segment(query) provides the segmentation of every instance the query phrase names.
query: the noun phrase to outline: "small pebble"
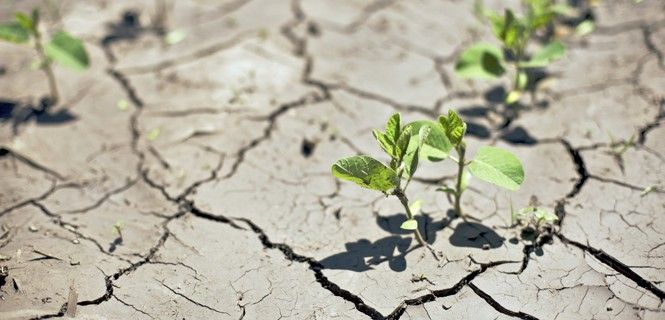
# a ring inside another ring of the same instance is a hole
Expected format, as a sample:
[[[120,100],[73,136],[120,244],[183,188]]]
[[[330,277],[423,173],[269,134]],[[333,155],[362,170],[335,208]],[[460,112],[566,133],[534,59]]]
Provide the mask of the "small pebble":
[[[39,230],[39,229],[33,225],[29,226],[29,231],[34,232],[40,231]]]
[[[74,239],[73,238],[72,243],[77,244],[81,243],[80,242],[78,239]]]
[[[488,244],[484,244],[482,248],[484,250],[488,250],[490,249],[490,245]]]

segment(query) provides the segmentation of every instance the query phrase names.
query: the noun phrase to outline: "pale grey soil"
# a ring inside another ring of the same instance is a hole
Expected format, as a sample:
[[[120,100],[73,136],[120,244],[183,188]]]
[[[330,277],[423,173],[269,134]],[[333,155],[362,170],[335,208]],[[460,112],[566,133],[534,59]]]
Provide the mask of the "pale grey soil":
[[[60,16],[45,13],[48,29],[63,27],[84,39],[93,63],[90,70],[80,73],[56,67],[63,102],[42,115],[31,111],[48,91],[42,73],[29,69],[34,56],[29,47],[0,43],[0,264],[8,273],[0,287],[0,319],[63,317],[71,286],[78,295],[78,319],[458,319],[462,318],[583,319],[663,319],[665,315],[665,195],[661,190],[640,196],[647,186],[665,187],[665,89],[665,3],[659,0],[604,0],[593,10],[598,29],[586,37],[567,36],[568,54],[551,66],[533,105],[514,116],[501,111],[497,98],[508,81],[468,82],[455,77],[453,70],[456,54],[476,40],[492,41],[488,28],[472,16],[472,1],[250,0],[220,1],[167,1],[162,11],[151,1],[58,1]],[[519,192],[507,193],[475,180],[462,205],[471,217],[465,221],[449,214],[452,205],[434,189],[454,172],[451,164],[425,165],[408,196],[423,199],[426,236],[443,258],[439,263],[398,227],[404,218],[399,201],[333,179],[329,168],[336,159],[359,153],[382,157],[370,133],[397,110],[408,120],[434,117],[452,107],[470,122],[470,154],[485,143],[505,147],[518,155],[525,165],[526,181]],[[550,237],[536,243],[520,239],[520,230],[510,227],[510,205],[525,207],[533,196],[561,218]],[[12,9],[28,9],[39,0],[0,3],[0,19],[7,20]],[[632,138],[638,142],[617,160],[609,143]],[[187,38],[173,46],[163,43],[164,32],[184,29]],[[122,242],[112,228],[121,220]],[[122,99],[130,103],[126,111],[116,107]]]

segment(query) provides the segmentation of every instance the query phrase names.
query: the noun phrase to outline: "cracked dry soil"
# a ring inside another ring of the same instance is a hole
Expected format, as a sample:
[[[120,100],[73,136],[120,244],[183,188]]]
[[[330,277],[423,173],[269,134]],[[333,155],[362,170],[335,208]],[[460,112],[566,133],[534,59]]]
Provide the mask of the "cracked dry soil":
[[[452,74],[457,53],[476,40],[492,41],[486,27],[472,17],[472,1],[179,0],[175,1],[58,1],[59,15],[45,15],[48,28],[63,27],[85,40],[93,65],[84,74],[56,68],[63,101],[55,110],[39,114],[31,109],[48,90],[41,73],[29,70],[31,49],[0,43],[0,177],[0,319],[40,319],[65,317],[71,286],[77,295],[76,317],[82,319],[495,319],[663,319],[665,315],[665,194],[659,191],[640,196],[645,187],[664,185],[665,143],[665,3],[657,0],[607,0],[592,10],[598,28],[586,38],[567,38],[567,55],[548,69],[548,85],[538,96],[538,106],[507,118],[496,111],[497,83],[461,81]],[[517,154],[525,165],[526,179],[520,192],[508,194],[477,182],[462,204],[474,219],[454,219],[448,212],[452,206],[433,190],[451,168],[427,165],[408,193],[423,200],[422,223],[428,240],[444,256],[437,262],[398,228],[404,216],[396,199],[380,197],[332,178],[329,165],[337,158],[351,154],[379,155],[370,132],[396,110],[409,120],[434,117],[452,107],[469,120],[471,155],[480,144],[500,145]],[[519,230],[510,227],[510,203],[524,207],[533,196],[561,218],[550,235],[534,242],[519,238]],[[37,1],[0,3],[0,19],[7,20],[11,11],[42,4]],[[618,160],[611,152],[613,140],[627,140],[632,136],[638,142]],[[184,41],[169,46],[161,39],[169,30],[185,30]],[[130,103],[126,111],[116,107],[121,99]],[[121,221],[121,236],[112,230]]]

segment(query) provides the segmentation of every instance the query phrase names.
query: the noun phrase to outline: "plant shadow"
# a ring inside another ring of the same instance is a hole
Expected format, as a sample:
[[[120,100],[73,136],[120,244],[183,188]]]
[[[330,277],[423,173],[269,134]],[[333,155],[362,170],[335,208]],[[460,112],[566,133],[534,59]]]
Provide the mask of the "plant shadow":
[[[449,239],[450,242],[453,246],[462,247],[478,248],[486,250],[501,247],[506,239],[497,234],[494,230],[480,223],[466,221],[457,225]]]
[[[396,214],[389,216],[376,216],[376,222],[379,227],[392,235],[380,239],[373,242],[363,239],[345,244],[346,251],[329,256],[319,262],[327,269],[338,269],[361,272],[373,269],[377,265],[387,262],[390,269],[397,272],[405,271],[407,267],[406,254],[419,247],[411,247],[414,238],[411,231],[400,229],[401,223],[406,220],[406,214]],[[440,221],[435,221],[428,215],[422,214],[415,217],[426,241],[431,244],[435,242],[437,232],[445,228],[456,217],[451,209],[446,217]]]
[[[38,125],[58,125],[70,122],[76,120],[76,116],[66,109],[61,109],[55,112],[49,112],[51,105],[47,98],[42,98],[38,105],[26,104],[22,104],[16,101],[8,100],[0,100],[0,124],[9,123],[12,127],[12,134],[17,135],[20,127],[34,120]]]

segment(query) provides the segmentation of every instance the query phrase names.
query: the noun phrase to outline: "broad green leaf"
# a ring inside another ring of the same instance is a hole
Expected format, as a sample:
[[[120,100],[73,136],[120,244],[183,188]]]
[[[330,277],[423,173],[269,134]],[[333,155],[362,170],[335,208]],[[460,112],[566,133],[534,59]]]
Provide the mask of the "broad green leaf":
[[[524,63],[520,63],[520,66],[525,67],[542,67],[546,66],[555,60],[563,56],[565,52],[565,48],[561,42],[557,41],[552,41],[532,56],[530,60]]]
[[[524,179],[524,173],[523,168],[518,158],[511,153],[498,147],[484,146],[479,149],[474,159],[468,166],[470,173],[474,176],[480,179],[506,189],[513,191],[518,190]]]
[[[88,56],[82,41],[73,37],[64,31],[60,31],[53,35],[50,42],[45,47],[45,54],[54,61],[67,67],[78,70],[83,70],[87,68],[89,64]]]
[[[465,50],[458,59],[455,68],[457,75],[463,78],[488,79],[493,79],[505,74],[505,69],[503,65],[503,54],[501,50],[495,46],[484,43],[479,43]]]
[[[422,206],[422,201],[419,199],[410,204],[409,206],[412,216],[418,215],[420,213]]]
[[[509,105],[514,103],[518,101],[520,98],[522,94],[522,92],[520,91],[513,90],[506,95],[505,99],[505,103]]]
[[[576,27],[576,34],[579,36],[584,36],[594,31],[595,29],[595,25],[593,21],[589,19],[582,22]]]
[[[14,22],[9,23],[4,23],[0,24],[0,39],[10,42],[17,43],[26,43],[29,39],[29,32],[18,23]]]
[[[412,122],[406,125],[404,129],[410,128],[412,134],[408,149],[405,158],[413,155],[416,148],[419,144],[418,142],[420,130],[424,126],[429,128],[429,131],[426,137],[424,138],[422,146],[418,152],[419,158],[434,162],[446,159],[453,146],[448,139],[442,127],[437,122],[426,120]]]
[[[439,121],[441,124],[448,139],[453,145],[457,145],[461,142],[466,131],[466,125],[463,121],[453,109],[449,109],[447,117],[443,115],[439,117]]]
[[[407,220],[401,224],[400,228],[406,230],[415,230],[419,227],[418,226],[417,220],[413,219],[408,219],[410,220]]]
[[[335,177],[345,180],[353,182],[365,188],[381,191],[385,193],[395,188],[399,185],[399,179],[395,171],[387,167],[379,161],[368,156],[355,156],[338,160],[332,167],[332,172]]]

